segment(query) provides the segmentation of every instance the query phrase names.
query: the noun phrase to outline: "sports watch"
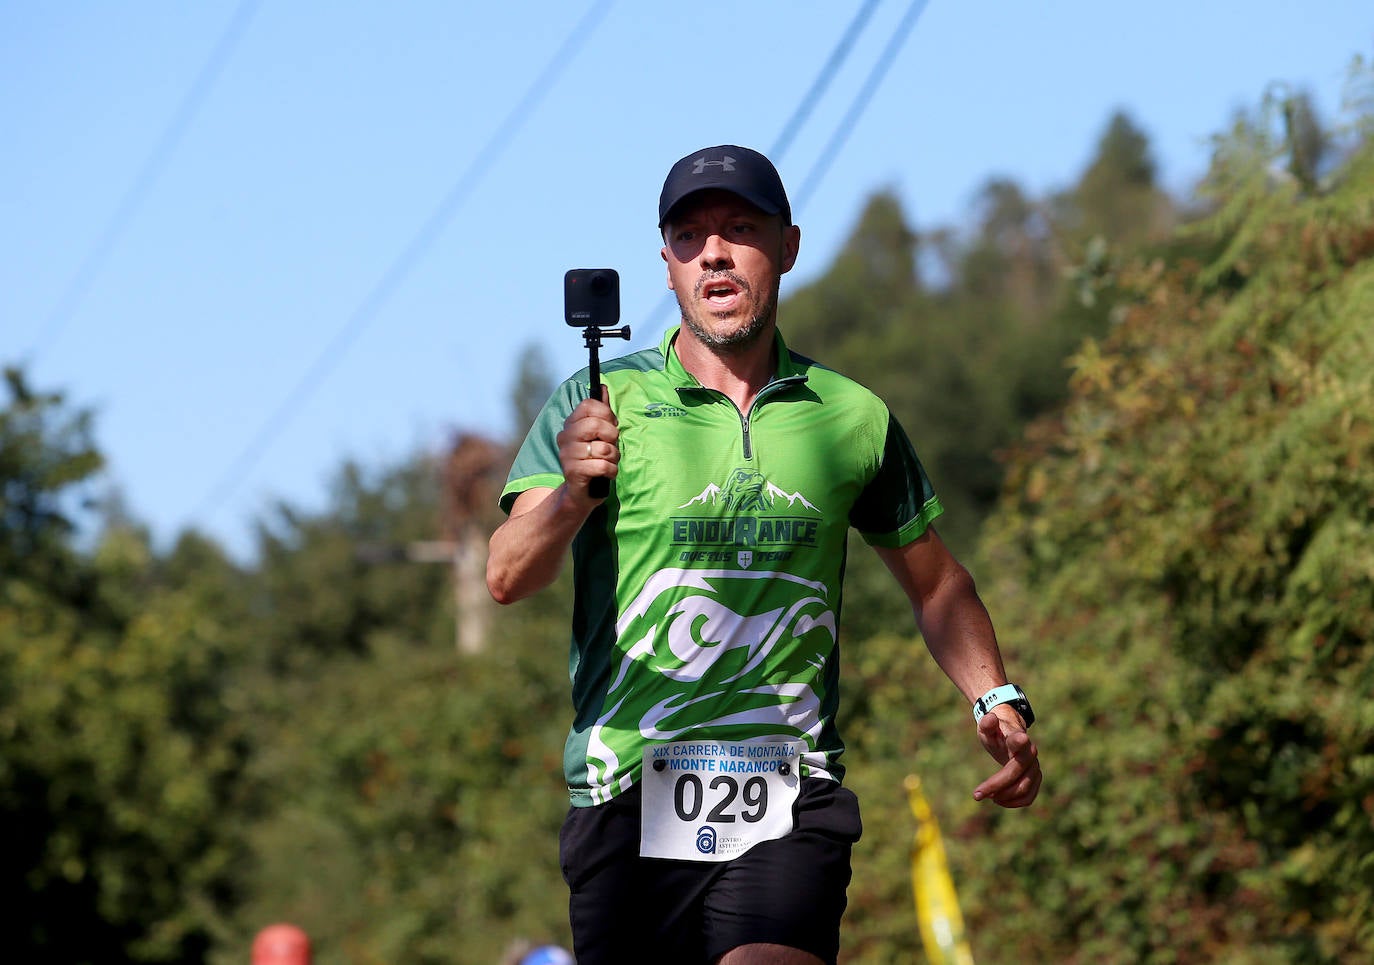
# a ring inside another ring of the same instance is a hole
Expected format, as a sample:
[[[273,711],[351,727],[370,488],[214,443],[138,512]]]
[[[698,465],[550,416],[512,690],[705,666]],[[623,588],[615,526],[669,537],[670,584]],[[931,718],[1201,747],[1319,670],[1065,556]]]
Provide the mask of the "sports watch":
[[[976,700],[973,705],[973,715],[976,723],[994,707],[1001,704],[1007,704],[1019,713],[1028,729],[1034,722],[1035,716],[1028,699],[1020,687],[1012,682],[992,689]]]

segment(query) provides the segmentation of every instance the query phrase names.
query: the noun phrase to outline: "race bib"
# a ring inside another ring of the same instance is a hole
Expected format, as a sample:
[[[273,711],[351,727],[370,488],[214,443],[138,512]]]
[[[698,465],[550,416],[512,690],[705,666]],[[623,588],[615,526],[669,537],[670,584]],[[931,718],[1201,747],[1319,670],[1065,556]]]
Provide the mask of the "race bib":
[[[793,829],[793,807],[799,791],[799,766],[802,741],[739,743],[716,741],[682,741],[647,747],[643,752],[641,856],[699,861],[726,861],[741,855],[758,842],[782,837]]]

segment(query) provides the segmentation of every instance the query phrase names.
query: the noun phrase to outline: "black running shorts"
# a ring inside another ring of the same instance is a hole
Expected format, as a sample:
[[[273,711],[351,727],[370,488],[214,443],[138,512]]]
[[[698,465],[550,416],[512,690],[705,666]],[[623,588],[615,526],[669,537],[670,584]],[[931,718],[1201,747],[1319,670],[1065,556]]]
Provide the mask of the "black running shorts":
[[[783,838],[763,842],[729,862],[701,862],[639,857],[641,791],[638,785],[603,805],[570,808],[560,835],[560,856],[564,877],[570,889],[570,919],[578,965],[617,965],[645,962],[701,965],[742,944],[773,943],[803,949],[833,964],[838,954],[840,920],[845,908],[852,846],[862,834],[858,803],[854,794],[830,779],[805,778],[794,808],[795,829]]]

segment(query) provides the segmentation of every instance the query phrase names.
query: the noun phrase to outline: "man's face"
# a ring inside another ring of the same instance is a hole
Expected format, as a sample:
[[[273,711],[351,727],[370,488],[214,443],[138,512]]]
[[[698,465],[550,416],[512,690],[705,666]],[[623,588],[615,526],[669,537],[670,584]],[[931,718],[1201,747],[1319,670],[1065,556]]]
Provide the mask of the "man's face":
[[[690,196],[674,208],[664,228],[665,244],[661,253],[667,265],[668,287],[676,294],[685,326],[705,345],[717,348],[743,348],[756,342],[774,323],[781,275],[793,267],[799,246],[800,229],[784,225],[780,216],[766,214],[734,193],[710,189]]]

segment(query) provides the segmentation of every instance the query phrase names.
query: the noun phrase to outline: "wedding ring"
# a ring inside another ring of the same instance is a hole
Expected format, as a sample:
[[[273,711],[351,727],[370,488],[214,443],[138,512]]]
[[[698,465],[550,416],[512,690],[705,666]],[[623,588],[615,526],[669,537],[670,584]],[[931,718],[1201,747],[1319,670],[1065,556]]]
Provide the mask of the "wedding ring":
[[[592,443],[588,441],[587,446],[587,453],[585,458],[589,460],[592,458]]]

